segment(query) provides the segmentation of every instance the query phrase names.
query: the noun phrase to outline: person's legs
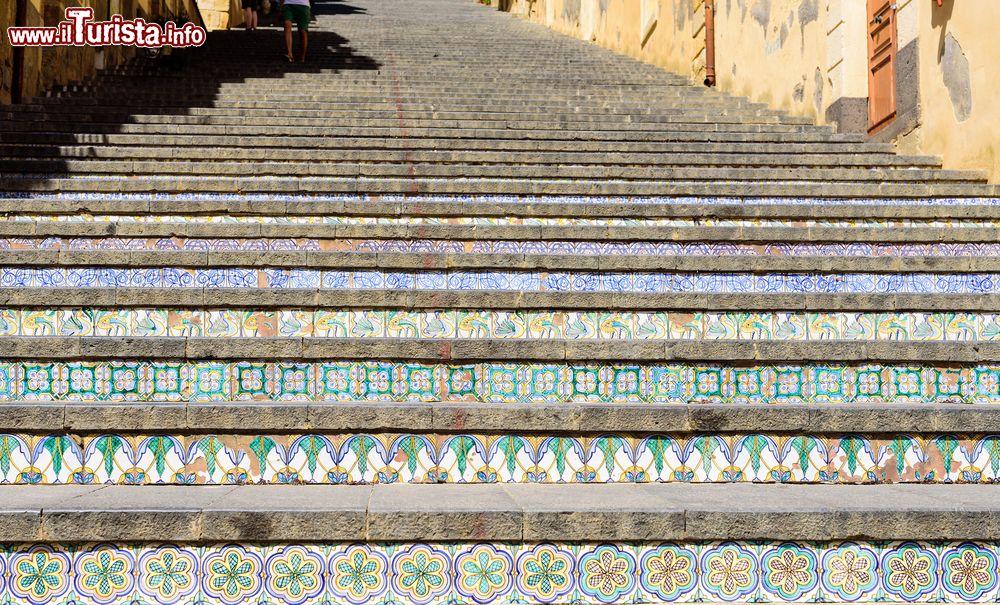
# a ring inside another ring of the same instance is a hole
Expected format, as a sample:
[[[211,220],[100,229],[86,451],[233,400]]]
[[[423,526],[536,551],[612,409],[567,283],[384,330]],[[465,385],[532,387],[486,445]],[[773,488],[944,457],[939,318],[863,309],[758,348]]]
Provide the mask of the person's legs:
[[[305,64],[307,50],[308,46],[308,30],[302,29],[300,30],[301,46],[300,62]]]
[[[288,57],[289,61],[293,60],[293,50],[292,21],[287,18],[284,22],[284,32],[287,51],[286,57]]]
[[[300,5],[286,5],[286,27],[290,27],[290,21],[294,21],[300,33],[301,49],[299,56],[299,62],[305,62],[308,45],[308,35],[309,23],[311,12],[308,6]],[[286,29],[286,35],[290,54],[292,48],[291,41],[291,34],[290,29]],[[292,57],[291,53],[288,57]]]
[[[244,9],[245,29],[250,30],[252,27],[251,23],[252,19],[253,10],[248,7]]]
[[[252,12],[252,28],[253,30],[257,29],[259,20],[259,17],[258,12],[255,8]]]

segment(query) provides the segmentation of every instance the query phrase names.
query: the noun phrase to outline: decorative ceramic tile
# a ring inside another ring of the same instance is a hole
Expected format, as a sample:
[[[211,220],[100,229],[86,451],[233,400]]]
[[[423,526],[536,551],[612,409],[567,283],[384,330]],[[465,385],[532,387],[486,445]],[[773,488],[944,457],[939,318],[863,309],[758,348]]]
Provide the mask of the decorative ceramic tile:
[[[36,401],[197,401],[262,399],[336,401],[451,401],[533,403],[584,402],[607,403],[770,403],[834,403],[851,402],[1000,404],[1000,365],[952,367],[873,365],[816,365],[738,366],[675,364],[634,365],[521,363],[482,363],[455,365],[378,361],[354,361],[248,364],[243,362],[207,361],[145,362],[124,360],[108,362],[0,362],[0,399]]]
[[[136,435],[0,434],[0,484],[239,484],[476,483],[540,483],[755,482],[805,483],[1000,482],[1000,437],[993,435],[841,435],[751,434],[655,435],[609,434],[594,437],[536,434],[390,434]]]
[[[639,340],[762,340],[795,341],[837,340],[860,341],[987,341],[1000,339],[1000,314],[908,312],[879,313],[857,312],[657,312],[438,310],[346,310],[126,309],[77,308],[22,309],[0,308],[0,336],[109,336],[165,337],[190,336],[219,338],[242,337],[377,338]]]
[[[533,544],[477,543],[327,544],[213,545],[156,544],[8,545],[0,550],[0,601],[18,605],[140,603],[227,605],[258,603],[357,605],[381,603],[424,605],[454,603],[622,603],[645,604],[668,602],[992,602],[998,598],[1000,547],[994,542],[847,542],[728,542],[602,544],[546,543]]]
[[[878,243],[774,243],[754,244],[735,242],[664,242],[464,240],[324,239],[212,239],[190,238],[68,238],[52,237],[43,239],[23,238],[0,238],[0,250],[143,250],[166,251],[193,250],[201,251],[220,250],[287,250],[365,252],[513,254],[630,255],[729,256],[895,257],[928,256],[957,257],[1000,256],[1000,243],[924,243],[902,244]]]
[[[424,289],[561,292],[736,293],[931,293],[976,294],[1000,292],[1000,273],[854,273],[832,274],[797,273],[675,273],[617,272],[611,273],[453,270],[416,272],[371,270],[345,271],[302,269],[217,268],[195,269],[190,268],[32,267],[0,267],[0,287],[179,288],[382,289]]]

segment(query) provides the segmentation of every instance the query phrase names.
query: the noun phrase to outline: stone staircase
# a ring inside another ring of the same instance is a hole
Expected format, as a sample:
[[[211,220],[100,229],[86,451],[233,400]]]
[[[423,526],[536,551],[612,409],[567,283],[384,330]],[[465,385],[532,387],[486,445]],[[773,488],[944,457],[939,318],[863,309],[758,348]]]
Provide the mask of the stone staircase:
[[[307,65],[284,65],[277,31],[212,33],[206,47],[129,65],[0,112],[0,484],[0,603],[353,603],[540,603],[996,601],[1000,590],[1000,505],[994,484],[1000,476],[1000,195],[978,172],[943,170],[939,158],[907,156],[748,101],[693,86],[685,79],[461,0],[321,0]]]

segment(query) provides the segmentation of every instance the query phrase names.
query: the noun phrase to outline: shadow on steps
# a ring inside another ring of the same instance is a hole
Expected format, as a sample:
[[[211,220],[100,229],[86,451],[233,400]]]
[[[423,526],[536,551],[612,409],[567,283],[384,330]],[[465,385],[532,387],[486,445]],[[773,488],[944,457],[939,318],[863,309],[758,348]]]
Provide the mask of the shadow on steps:
[[[286,109],[294,109],[299,116],[309,109],[310,101],[322,100],[322,91],[312,91],[301,76],[331,75],[347,71],[377,71],[381,66],[374,58],[354,53],[349,40],[331,30],[337,23],[318,24],[314,19],[310,30],[307,63],[287,63],[283,31],[267,18],[262,19],[263,28],[251,33],[242,29],[211,32],[202,48],[177,49],[154,56],[143,55],[128,63],[98,74],[91,82],[61,91],[58,97],[34,98],[18,106],[0,106],[0,144],[10,144],[24,150],[23,159],[45,158],[52,161],[47,172],[31,174],[31,181],[37,184],[71,173],[64,160],[92,158],[79,146],[111,144],[107,136],[122,133],[125,125],[145,124],[156,130],[148,135],[175,134],[176,125],[146,116],[187,116],[184,123],[209,125],[208,116],[192,113],[192,108],[225,107],[227,119],[218,127],[221,135],[226,125],[239,126],[243,107],[254,107],[258,116],[272,116],[277,120]],[[368,11],[342,0],[316,0],[316,17],[363,14]],[[317,97],[292,103],[254,105],[257,90]],[[0,190],[0,195],[30,195],[29,189],[40,189],[27,185],[23,194]],[[254,134],[245,134],[243,145],[253,145]],[[300,44],[299,34],[293,31],[296,55]],[[76,146],[77,150],[61,150],[63,146]]]

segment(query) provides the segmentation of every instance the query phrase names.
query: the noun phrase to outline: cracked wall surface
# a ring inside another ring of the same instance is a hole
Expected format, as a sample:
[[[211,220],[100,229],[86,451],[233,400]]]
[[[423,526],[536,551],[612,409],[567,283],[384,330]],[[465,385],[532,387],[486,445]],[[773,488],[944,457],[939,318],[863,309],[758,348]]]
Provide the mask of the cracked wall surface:
[[[920,99],[922,114],[918,146],[928,152],[942,155],[946,167],[977,168],[988,171],[993,182],[1000,182],[1000,104],[995,101],[996,83],[1000,81],[1000,37],[997,33],[998,15],[994,0],[945,0],[941,9],[929,1],[923,9],[919,25],[921,42],[919,59],[921,74]]]
[[[868,92],[867,15],[865,2],[838,0],[716,0],[716,70],[719,89],[830,125],[842,132],[868,132]],[[897,120],[878,136],[895,142],[906,152],[942,155],[948,167],[985,169],[996,183],[1000,181],[1000,103],[991,103],[993,85],[1000,80],[1000,37],[995,32],[1000,17],[992,0],[943,0],[943,6],[924,0],[897,1]],[[560,31],[691,77],[700,82],[705,74],[705,0],[510,0],[510,10]],[[648,38],[643,37],[641,6],[645,2],[657,3],[659,19]],[[581,2],[594,2],[591,12],[581,9]]]

